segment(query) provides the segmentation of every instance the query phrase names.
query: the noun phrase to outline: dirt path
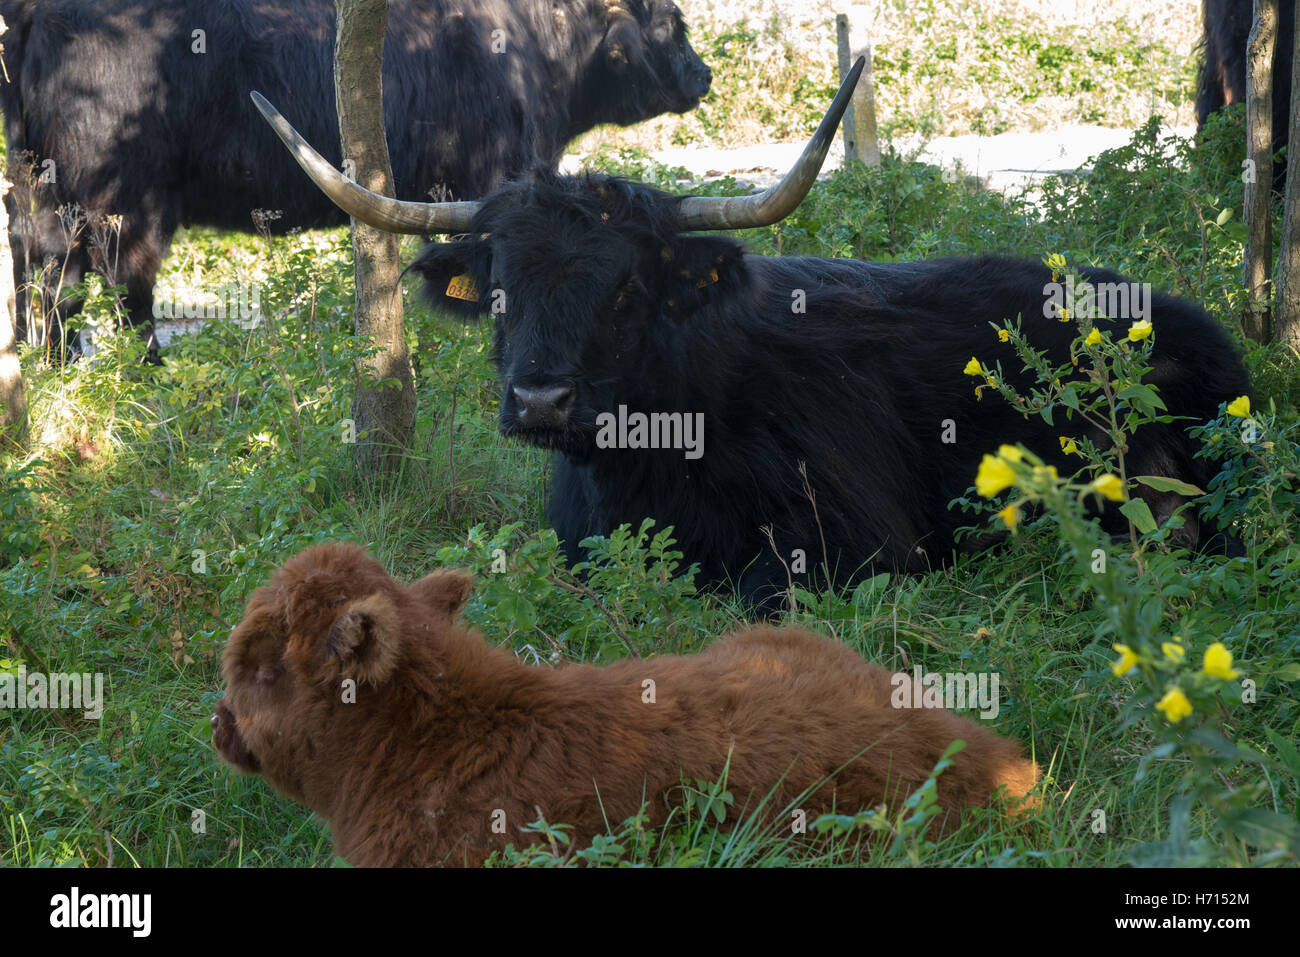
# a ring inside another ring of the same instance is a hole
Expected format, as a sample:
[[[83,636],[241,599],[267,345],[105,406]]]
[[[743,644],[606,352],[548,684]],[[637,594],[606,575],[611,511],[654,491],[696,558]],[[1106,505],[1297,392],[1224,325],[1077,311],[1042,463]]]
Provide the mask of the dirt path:
[[[936,137],[923,144],[916,138],[904,138],[893,145],[901,155],[977,177],[983,187],[1007,193],[1029,187],[1051,174],[1085,169],[1090,159],[1101,152],[1130,142],[1133,131],[1095,126],[1067,126],[1053,131],[1034,133],[1009,133],[993,136]],[[651,151],[649,155],[662,164],[688,169],[692,181],[699,182],[726,176],[761,187],[770,185],[795,162],[803,146],[791,142],[726,149],[687,147]],[[844,147],[839,139],[832,146],[823,170],[823,175],[841,166]],[[571,173],[582,169],[582,158],[566,154],[560,170]],[[1175,127],[1169,132],[1183,137],[1193,134],[1190,127]]]

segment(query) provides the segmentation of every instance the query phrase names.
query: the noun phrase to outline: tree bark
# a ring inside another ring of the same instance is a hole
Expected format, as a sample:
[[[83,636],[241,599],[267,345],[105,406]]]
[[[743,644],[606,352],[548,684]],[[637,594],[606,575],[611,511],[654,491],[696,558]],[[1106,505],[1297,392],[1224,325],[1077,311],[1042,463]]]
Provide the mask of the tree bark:
[[[1272,270],[1272,237],[1270,207],[1273,174],[1272,77],[1278,18],[1278,0],[1254,0],[1254,21],[1248,43],[1246,80],[1248,156],[1251,174],[1245,185],[1245,223],[1249,231],[1244,257],[1244,283],[1249,299],[1244,325],[1245,335],[1262,344],[1269,340],[1271,323],[1268,304]]]
[[[412,441],[416,405],[411,364],[403,329],[398,237],[354,221],[352,238],[355,260],[355,332],[373,344],[373,352],[359,361],[353,412],[356,429],[356,461],[363,474],[372,475],[395,467]],[[388,10],[386,0],[336,0],[337,20],[334,72],[337,110],[345,169],[350,160],[355,166],[355,181],[375,192],[395,196],[384,124],[382,90],[383,50]]]
[[[9,238],[9,226],[7,208],[4,201],[12,184],[0,173],[0,441],[22,442],[26,428],[25,391],[17,352],[16,331],[16,298],[14,266]],[[0,17],[0,36],[8,29]],[[0,82],[5,82],[1,70]]]
[[[841,123],[845,144],[845,164],[861,161],[869,166],[879,166],[881,161],[878,136],[872,72],[872,53],[870,35],[865,25],[853,32],[848,15],[838,14],[836,18],[839,75],[841,83],[860,55],[867,61]]]
[[[1300,31],[1294,31],[1294,41],[1291,107],[1289,121],[1286,182],[1282,233],[1276,284],[1276,317],[1275,338],[1295,350],[1294,356],[1300,357]]]

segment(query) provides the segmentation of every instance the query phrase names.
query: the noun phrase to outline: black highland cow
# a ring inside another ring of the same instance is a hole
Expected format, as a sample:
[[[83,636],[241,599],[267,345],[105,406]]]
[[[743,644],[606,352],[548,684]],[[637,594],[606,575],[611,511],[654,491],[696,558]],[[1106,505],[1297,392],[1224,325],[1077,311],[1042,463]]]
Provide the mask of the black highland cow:
[[[991,257],[892,263],[747,255],[738,241],[689,230],[769,224],[792,210],[811,186],[857,74],[850,77],[794,171],[758,197],[682,198],[607,176],[562,177],[544,172],[499,189],[476,207],[402,204],[367,192],[330,169],[263,100],[263,111],[318,185],[356,216],[382,228],[466,233],[428,247],[414,264],[436,303],[463,314],[496,313],[496,360],[503,385],[501,431],[557,452],[551,517],[571,559],[579,559],[581,539],[650,517],[674,528],[683,553],[710,580],[730,580],[749,602],[769,606],[788,580],[784,561],[801,548],[810,573],[827,558],[837,583],[869,570],[924,571],[952,558],[955,529],[970,520],[946,505],[972,485],[981,457],[1003,443],[1021,442],[1067,473],[1057,435],[1083,429],[1078,420],[1054,428],[1018,413],[996,394],[978,400],[963,368],[973,355],[1002,369],[1023,392],[1030,383],[1010,345],[1000,343],[988,324],[1021,318],[1029,339],[1063,363],[1077,327],[1044,315],[1052,272],[1039,263]],[[1156,335],[1151,381],[1179,422],[1144,426],[1131,442],[1130,472],[1168,476],[1205,486],[1213,472],[1184,430],[1216,415],[1221,402],[1249,392],[1248,376],[1231,342],[1210,316],[1190,303],[1156,293],[1144,305]],[[598,438],[620,405],[630,412],[701,416],[707,442],[695,449],[612,448]],[[1179,503],[1171,496],[1152,496],[1153,511],[1162,519]],[[1124,337],[1131,320],[1099,322],[1112,336]],[[1093,283],[1124,281],[1115,272],[1084,270]],[[800,462],[816,497],[816,513],[804,490]],[[942,442],[946,419],[955,424],[956,442]],[[1192,518],[1184,530],[1192,540],[1201,532]],[[771,526],[777,557],[762,528]]]
[[[1204,56],[1200,71],[1195,105],[1198,129],[1204,126],[1209,116],[1227,106],[1246,101],[1246,68],[1249,37],[1253,22],[1253,3],[1249,0],[1203,0],[1203,35],[1201,43]],[[1273,91],[1273,123],[1275,153],[1287,145],[1289,128],[1294,42],[1294,0],[1279,0],[1279,23],[1274,56]],[[1280,163],[1275,171],[1276,183],[1284,176],[1285,166]]]
[[[75,202],[88,212],[123,215],[116,280],[126,287],[126,305],[133,324],[151,324],[154,278],[179,223],[250,231],[252,209],[281,210],[274,230],[344,223],[345,217],[302,176],[251,110],[248,91],[261,88],[286,104],[333,162],[340,162],[333,76],[335,0],[0,0],[9,31],[3,38],[9,82],[0,82],[10,157],[27,155],[39,180],[35,191],[17,170],[9,208],[19,283],[29,269],[65,255],[57,208]],[[383,72],[387,136],[398,197],[411,200],[477,197],[538,162],[553,166],[570,139],[602,123],[631,124],[667,111],[689,111],[709,89],[711,74],[687,41],[681,14],[671,0],[391,0]],[[63,282],[71,285],[96,266],[83,242],[70,259]]]

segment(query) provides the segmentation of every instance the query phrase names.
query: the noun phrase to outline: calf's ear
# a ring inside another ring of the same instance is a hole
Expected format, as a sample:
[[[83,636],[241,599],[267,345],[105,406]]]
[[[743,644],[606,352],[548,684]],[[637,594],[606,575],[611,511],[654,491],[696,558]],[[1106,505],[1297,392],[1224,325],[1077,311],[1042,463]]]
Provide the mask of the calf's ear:
[[[490,276],[491,272],[491,256],[486,242],[465,240],[430,244],[407,269],[421,276],[424,281],[424,296],[434,307],[462,316],[476,316],[488,312],[491,304]]]
[[[355,678],[360,684],[380,685],[391,676],[397,665],[401,634],[399,613],[392,600],[381,592],[350,602],[330,627],[326,642],[326,660],[335,666],[340,676]]]
[[[410,586],[411,593],[424,605],[432,611],[436,620],[443,623],[451,623],[465,606],[473,588],[473,576],[468,572],[458,569],[441,569],[426,576]]]

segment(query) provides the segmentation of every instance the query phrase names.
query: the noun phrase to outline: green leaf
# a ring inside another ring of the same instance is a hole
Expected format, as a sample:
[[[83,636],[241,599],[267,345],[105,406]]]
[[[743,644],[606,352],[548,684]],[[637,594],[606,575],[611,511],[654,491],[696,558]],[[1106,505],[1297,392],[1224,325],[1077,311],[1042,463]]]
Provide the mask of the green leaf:
[[[1142,384],[1133,384],[1120,391],[1116,398],[1129,401],[1135,406],[1144,411],[1155,409],[1163,410],[1167,408],[1155,390],[1150,386]]]
[[[1142,533],[1146,534],[1156,531],[1158,527],[1150,510],[1146,503],[1140,499],[1131,499],[1120,506],[1120,510]]]
[[[1157,491],[1174,493],[1187,496],[1199,496],[1205,494],[1204,490],[1192,484],[1166,477],[1145,475],[1133,477],[1133,481],[1141,483]]]
[[[1262,848],[1275,847],[1294,848],[1300,844],[1300,824],[1295,819],[1261,808],[1233,808],[1224,814],[1224,823],[1233,834],[1249,844]]]
[[[1291,662],[1272,671],[1273,676],[1285,681],[1291,682],[1300,680],[1300,662]]]
[[[1300,782],[1300,754],[1294,744],[1270,728],[1265,728],[1266,733],[1278,753],[1279,758],[1297,782]]]

